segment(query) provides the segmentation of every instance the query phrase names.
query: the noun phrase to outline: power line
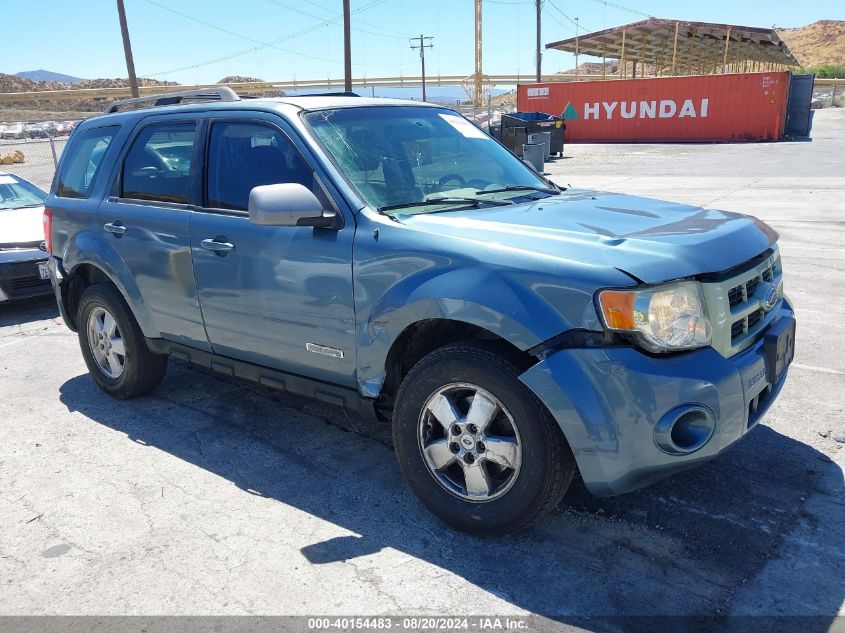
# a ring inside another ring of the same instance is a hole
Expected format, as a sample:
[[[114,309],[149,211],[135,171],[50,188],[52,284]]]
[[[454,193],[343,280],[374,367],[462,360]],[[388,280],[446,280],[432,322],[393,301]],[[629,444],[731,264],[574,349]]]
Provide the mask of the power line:
[[[565,13],[557,6],[553,0],[547,0],[552,7],[566,19],[570,22],[576,26],[576,35],[577,33],[577,29],[581,28],[590,31],[579,22],[577,18],[572,18]]]
[[[359,24],[367,27],[376,29],[395,34],[398,37],[405,39],[407,34],[391,28],[364,21],[359,18],[355,21]],[[318,3],[313,0],[303,0],[308,3],[334,15],[334,11],[330,8]],[[359,11],[354,11],[353,14],[357,13]],[[319,18],[323,20],[328,18]]]
[[[284,36],[269,42],[264,42],[218,26],[161,4],[153,0],[144,0],[148,3],[195,22],[207,27],[257,44],[257,46],[233,52],[229,54],[189,65],[155,73],[148,74],[148,76],[158,76],[195,69],[229,60],[267,48],[271,48],[294,55],[341,66],[342,61],[317,56],[278,46],[280,42],[289,40],[314,31],[333,22],[342,19],[342,15],[330,20],[325,20],[318,24]],[[385,3],[388,0],[374,0],[355,10],[352,14],[357,14]],[[365,66],[393,67],[409,66],[412,62],[400,64],[368,64]],[[364,64],[352,64],[356,66],[364,66]]]
[[[606,0],[592,0],[596,3],[611,7],[634,14],[646,17],[654,17],[649,14],[635,9],[634,9]]]
[[[314,29],[331,24],[339,24],[342,19],[342,14],[331,18],[316,15],[302,10],[277,0],[264,0],[268,3],[317,20],[321,22],[310,29]],[[404,40],[407,36],[398,32],[395,34],[382,33],[365,29],[360,27],[352,26],[352,30],[383,37]],[[377,25],[374,25],[357,20],[361,24],[363,24],[371,28],[387,30]],[[376,4],[382,4],[385,0],[381,0]],[[353,13],[361,12],[360,9]],[[374,5],[377,3],[370,3]]]
[[[212,60],[174,70],[153,74],[159,75],[191,69],[212,63],[229,59],[240,55],[270,47],[285,52],[326,62],[335,63],[339,63],[334,60],[311,55],[277,46],[277,43],[308,32],[308,30],[280,38],[271,42],[263,42],[250,37],[218,26],[161,4],[153,0],[144,0],[149,4],[156,6],[167,11],[185,18],[207,27],[225,34],[258,44],[258,46]]]

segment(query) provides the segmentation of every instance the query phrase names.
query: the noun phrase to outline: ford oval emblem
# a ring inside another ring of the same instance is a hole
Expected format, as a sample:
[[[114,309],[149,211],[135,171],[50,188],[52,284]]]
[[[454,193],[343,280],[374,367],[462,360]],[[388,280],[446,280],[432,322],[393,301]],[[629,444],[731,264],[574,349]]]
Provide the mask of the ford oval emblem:
[[[765,296],[763,307],[767,312],[773,309],[777,303],[779,298],[777,288],[771,285]]]

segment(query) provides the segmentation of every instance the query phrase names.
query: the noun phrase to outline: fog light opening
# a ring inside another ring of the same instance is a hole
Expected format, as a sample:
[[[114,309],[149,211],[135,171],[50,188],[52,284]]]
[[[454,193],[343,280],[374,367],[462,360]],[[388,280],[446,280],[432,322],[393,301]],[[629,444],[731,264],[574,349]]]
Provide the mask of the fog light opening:
[[[707,444],[715,431],[715,416],[706,406],[698,404],[688,404],[677,408],[664,415],[654,428],[654,442],[664,452],[675,455],[683,455],[695,452]]]
[[[678,418],[672,428],[670,434],[671,441],[677,448],[685,452],[692,452],[703,446],[709,439],[713,431],[713,427],[708,417],[704,411],[700,410],[693,410],[685,413]]]

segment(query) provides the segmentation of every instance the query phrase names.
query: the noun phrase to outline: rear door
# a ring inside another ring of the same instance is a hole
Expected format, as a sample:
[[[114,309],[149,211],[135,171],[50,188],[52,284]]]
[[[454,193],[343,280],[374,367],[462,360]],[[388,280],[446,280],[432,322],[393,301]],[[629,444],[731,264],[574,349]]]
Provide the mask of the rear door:
[[[813,96],[815,74],[805,74],[801,75],[793,74],[790,79],[786,124],[784,132],[786,136],[797,137],[809,137],[811,128],[811,107]]]
[[[224,356],[350,387],[354,386],[355,350],[352,278],[352,244],[355,227],[348,213],[341,229],[257,226],[249,222],[247,204],[250,190],[257,185],[294,182],[305,185],[340,212],[323,179],[318,179],[303,145],[279,117],[271,114],[229,112],[207,119],[206,184],[203,207],[196,210],[191,223],[192,250],[197,284],[208,337],[214,352]]]
[[[143,302],[147,305],[154,325],[163,338],[208,350],[208,344],[202,320],[193,274],[189,232],[192,205],[199,176],[195,159],[198,115],[187,114],[177,117],[152,117],[142,120],[124,151],[114,176],[111,194],[99,207],[100,229],[108,234],[110,243],[119,254],[137,285]]]

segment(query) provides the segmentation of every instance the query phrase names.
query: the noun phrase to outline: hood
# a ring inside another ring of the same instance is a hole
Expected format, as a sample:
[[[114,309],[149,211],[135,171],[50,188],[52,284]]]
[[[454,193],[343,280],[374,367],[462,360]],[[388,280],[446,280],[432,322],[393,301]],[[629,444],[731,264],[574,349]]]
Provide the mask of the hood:
[[[778,239],[776,232],[758,219],[745,215],[627,195],[586,190],[569,190],[560,195],[527,203],[430,214],[402,215],[396,217],[406,225],[446,236],[502,245],[535,253],[619,269],[641,281],[651,283],[724,271],[739,265],[766,250]]]
[[[44,205],[40,205],[36,207],[13,209],[0,209],[0,246],[10,246],[18,244],[30,244],[40,242],[44,239],[43,218]]]

